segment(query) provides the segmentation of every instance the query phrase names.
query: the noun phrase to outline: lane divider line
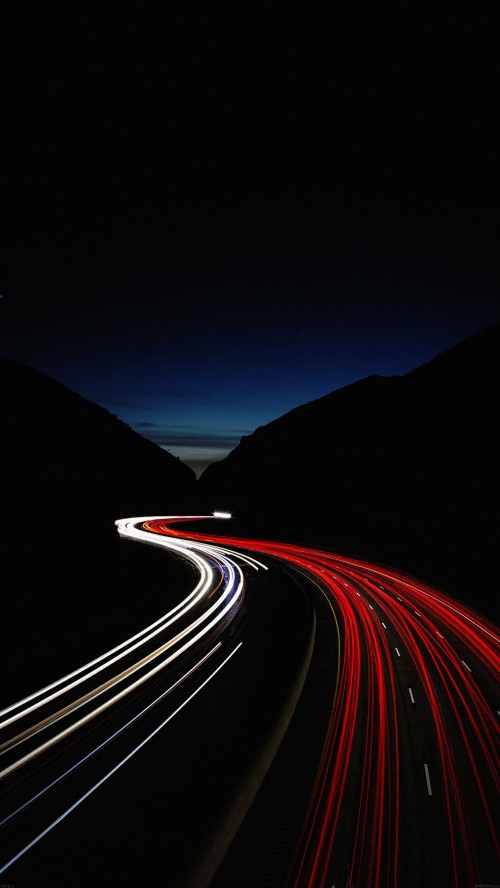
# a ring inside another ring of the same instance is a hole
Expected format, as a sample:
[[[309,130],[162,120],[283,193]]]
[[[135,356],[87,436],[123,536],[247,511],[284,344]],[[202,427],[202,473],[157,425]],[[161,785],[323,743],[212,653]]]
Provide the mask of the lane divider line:
[[[432,790],[429,772],[429,769],[427,763],[424,763],[424,768],[426,780],[428,795],[432,797]]]

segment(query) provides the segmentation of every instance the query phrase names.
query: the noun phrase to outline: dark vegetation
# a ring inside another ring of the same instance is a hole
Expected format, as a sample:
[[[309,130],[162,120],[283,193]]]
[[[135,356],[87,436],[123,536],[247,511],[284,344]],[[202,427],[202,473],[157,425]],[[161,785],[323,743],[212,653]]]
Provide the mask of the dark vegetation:
[[[465,340],[403,377],[370,377],[295,409],[245,438],[226,459],[207,468],[198,485],[209,508],[229,509],[235,517],[231,531],[329,547],[336,551],[396,566],[453,594],[497,621],[498,617],[498,458],[500,451],[499,410],[500,325],[495,325]]]

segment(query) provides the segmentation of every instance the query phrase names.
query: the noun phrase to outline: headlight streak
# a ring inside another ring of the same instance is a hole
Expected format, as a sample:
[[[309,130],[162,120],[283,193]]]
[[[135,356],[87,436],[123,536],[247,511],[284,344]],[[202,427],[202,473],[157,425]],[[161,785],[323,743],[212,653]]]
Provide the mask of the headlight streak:
[[[189,601],[189,606],[183,602],[154,624],[156,628],[152,631],[145,630],[95,660],[26,699],[31,700],[41,696],[46,691],[58,687],[57,691],[47,694],[36,702],[6,719],[0,723],[0,729],[4,728],[85,682],[131,653],[166,629],[192,609],[207,593],[214,576],[211,567],[187,547],[165,542],[161,544],[166,548],[179,551],[194,562],[202,573],[202,579],[194,591],[185,601]],[[219,559],[229,573],[229,580],[223,593],[215,603],[177,635],[147,658],[148,660],[159,655],[169,646],[204,623],[204,629],[174,654],[176,656],[197,640],[225,616],[241,595],[243,587],[243,576],[239,567],[234,566],[225,558],[219,555]],[[225,600],[229,599],[216,617],[207,623],[207,619],[214,615]],[[130,670],[123,674],[113,678],[113,684],[130,674]],[[134,664],[134,671],[146,661],[142,660]],[[91,694],[96,697],[102,692],[100,687]],[[9,707],[9,711],[18,708],[21,703]],[[68,684],[64,684],[68,678],[75,678]],[[238,584],[235,589],[235,579],[238,575]],[[119,654],[111,656],[116,650],[120,650]],[[99,666],[89,670],[98,661]],[[171,661],[171,656],[163,665]],[[134,641],[141,635],[140,641]]]
[[[148,519],[128,519],[116,522],[119,533],[132,539],[159,545],[190,560],[198,571],[199,579],[191,593],[162,617],[112,649],[50,684],[2,710],[1,733],[12,732],[0,745],[0,755],[11,759],[0,772],[0,780],[8,781],[7,790],[2,793],[5,799],[12,794],[17,800],[13,809],[3,816],[0,827],[4,828],[36,802],[40,802],[47,792],[87,762],[140,719],[220,650],[224,629],[238,613],[244,594],[244,576],[238,561],[257,570],[261,565],[251,556],[188,540],[168,540],[139,529]],[[29,789],[31,777],[30,764],[40,757],[48,763],[47,754],[52,747],[69,749],[69,736],[78,732],[77,744],[81,742],[83,726],[96,723],[102,737],[105,724],[102,717],[105,711],[122,715],[116,705],[134,692],[132,706],[137,705],[139,688],[148,688],[159,674],[170,667],[176,660],[186,664],[182,675],[150,703],[120,725],[116,720],[112,733],[54,778],[50,780],[46,785],[23,800],[22,795]],[[0,868],[2,873],[60,822],[176,715],[220,670],[240,647],[241,642],[174,712],[74,804]],[[29,742],[32,748],[19,757],[18,746]],[[189,667],[188,654],[199,653],[197,662]],[[11,782],[17,770],[23,775],[21,781]],[[51,735],[40,743],[39,734],[51,731]],[[57,732],[57,725],[68,720],[67,726]],[[123,664],[117,673],[116,664]],[[38,722],[32,717],[39,713]]]
[[[343,650],[329,724],[307,818],[290,877],[296,888],[325,888],[333,883],[396,886],[399,878],[400,810],[403,795],[399,770],[399,746],[405,735],[398,713],[405,704],[417,720],[423,713],[434,727],[434,741],[438,757],[431,766],[426,759],[421,791],[429,798],[430,772],[441,777],[432,788],[433,803],[440,799],[443,829],[448,832],[448,855],[451,884],[459,888],[466,873],[467,885],[490,880],[476,843],[482,828],[464,793],[464,768],[468,770],[477,801],[490,836],[489,847],[499,854],[490,791],[500,788],[498,757],[498,725],[495,712],[477,682],[474,661],[479,662],[497,684],[500,671],[499,638],[496,628],[464,605],[395,571],[341,556],[282,543],[192,534],[189,538],[258,552],[285,560],[313,577],[331,600],[341,622]],[[396,685],[397,670],[406,670],[410,663],[421,686],[418,708],[413,694],[404,689],[406,704],[400,702]],[[353,804],[358,812],[349,831],[351,865],[340,874],[336,860],[345,858],[345,847],[338,845],[337,834],[343,830],[343,844]],[[162,519],[150,522],[150,530],[176,537],[180,532]],[[352,766],[354,744],[364,743],[364,763],[361,774]],[[350,784],[351,810],[345,809],[346,785]],[[357,803],[352,802],[353,786],[357,786]],[[361,693],[367,700],[361,709]]]
[[[0,828],[13,819],[58,784],[66,777],[108,745],[117,737],[171,693],[212,656],[221,646],[220,642],[214,647],[208,653],[168,688],[102,742],[96,746],[88,753],[54,779],[35,795],[30,798],[0,821]]]
[[[213,579],[212,567],[199,557],[187,547],[174,543],[163,547],[177,551],[182,550],[182,554],[193,562],[200,571],[200,579],[194,590],[181,602],[152,624],[107,652],[42,689],[0,711],[0,717],[45,694],[42,700],[37,703],[25,708],[14,716],[0,722],[0,729],[49,702],[88,678],[93,676],[126,655],[131,650],[136,648],[152,638],[198,603],[206,593]],[[46,694],[54,688],[60,688],[56,693]],[[75,681],[71,682],[76,676],[81,676]],[[118,651],[122,652],[115,657]],[[97,668],[91,669],[98,664]]]
[[[203,637],[227,612],[234,602],[232,600],[216,618],[210,622],[196,635],[169,657],[164,660],[153,669],[102,704],[92,709],[90,713],[74,722],[70,726],[36,748],[0,772],[0,779],[8,775],[50,748],[83,726],[147,681]],[[56,715],[48,723],[41,726],[36,725],[26,738],[24,736],[20,741],[17,737],[7,745],[8,750],[16,747],[24,740],[32,737],[48,726],[57,722],[68,714],[73,714],[84,704],[78,700],[75,704],[65,710],[62,715]],[[99,688],[89,696],[93,701],[104,692]],[[123,676],[119,675],[110,685],[117,684],[123,680]],[[128,671],[127,676],[138,668],[138,663],[134,668]]]
[[[59,816],[46,827],[33,839],[10,859],[0,867],[0,875],[6,871],[28,851],[49,833],[87,799],[113,775],[120,769],[163,729],[192,699],[200,693],[203,689],[231,659],[240,648],[242,643],[239,643],[222,662],[177,708],[98,781]]]

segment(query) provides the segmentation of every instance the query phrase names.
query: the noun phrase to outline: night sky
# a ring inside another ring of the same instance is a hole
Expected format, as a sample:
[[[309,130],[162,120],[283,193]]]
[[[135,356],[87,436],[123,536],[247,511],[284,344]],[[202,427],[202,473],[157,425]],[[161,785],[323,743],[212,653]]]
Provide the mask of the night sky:
[[[2,20],[0,354],[36,367],[106,408],[198,469],[228,453],[244,435],[298,405],[368,375],[403,374],[473,332],[498,320],[498,148],[493,139],[497,115],[498,52],[494,36],[496,3],[475,3],[459,10],[456,4],[336,2],[323,6],[289,3],[182,3],[100,4],[12,4]]]

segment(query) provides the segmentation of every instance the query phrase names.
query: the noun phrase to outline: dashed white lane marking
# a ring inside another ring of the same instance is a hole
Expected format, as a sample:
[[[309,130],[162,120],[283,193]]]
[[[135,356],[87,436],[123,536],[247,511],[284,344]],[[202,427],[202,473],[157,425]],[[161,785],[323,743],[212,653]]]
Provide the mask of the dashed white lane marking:
[[[432,789],[430,780],[428,764],[424,763],[424,768],[426,780],[428,795],[431,796],[432,794]]]

